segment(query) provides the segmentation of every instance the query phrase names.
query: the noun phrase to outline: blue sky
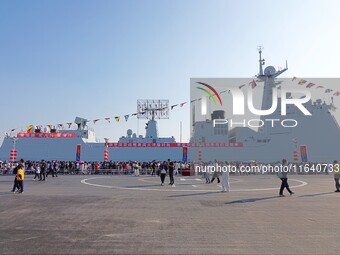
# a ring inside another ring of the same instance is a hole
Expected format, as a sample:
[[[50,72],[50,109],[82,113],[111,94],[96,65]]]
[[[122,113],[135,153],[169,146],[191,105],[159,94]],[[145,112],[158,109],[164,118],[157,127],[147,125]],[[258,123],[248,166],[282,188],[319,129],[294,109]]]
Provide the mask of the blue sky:
[[[286,58],[290,66],[284,77],[339,77],[339,50],[340,34],[339,1],[177,1],[104,1],[39,1],[0,0],[0,53],[1,115],[0,136],[12,128],[24,129],[29,124],[42,125],[72,122],[77,115],[93,120],[135,113],[137,99],[169,99],[172,105],[190,100],[190,77],[248,77],[258,74],[258,55],[256,48],[259,44],[263,45],[266,62],[275,66],[284,66]],[[175,136],[179,142],[179,123],[183,121],[183,141],[189,140],[189,106],[170,111],[170,119],[159,121],[159,135],[164,136]],[[92,126],[96,131],[99,138],[110,137],[113,142],[126,133],[126,129],[131,128],[135,131],[139,127],[139,134],[144,134],[144,121],[130,118],[128,122],[108,123],[103,120]]]

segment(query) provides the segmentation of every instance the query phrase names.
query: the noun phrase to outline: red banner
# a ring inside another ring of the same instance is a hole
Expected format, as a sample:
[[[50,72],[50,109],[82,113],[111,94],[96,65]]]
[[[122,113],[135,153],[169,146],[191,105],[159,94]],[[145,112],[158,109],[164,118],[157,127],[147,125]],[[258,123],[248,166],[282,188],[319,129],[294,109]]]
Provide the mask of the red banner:
[[[20,138],[74,138],[76,137],[76,133],[72,132],[64,132],[46,133],[26,133],[20,132],[22,133],[17,133],[17,137]]]
[[[76,148],[76,161],[80,161],[81,150],[81,146],[79,143]]]
[[[300,147],[301,161],[304,162],[308,162],[307,150],[307,146],[305,145],[301,145]]]
[[[189,147],[243,147],[243,143],[107,143],[107,147],[128,147],[126,148],[133,147],[154,148],[168,148]]]
[[[182,161],[187,162],[188,158],[187,156],[188,154],[188,147],[183,147],[183,154]]]

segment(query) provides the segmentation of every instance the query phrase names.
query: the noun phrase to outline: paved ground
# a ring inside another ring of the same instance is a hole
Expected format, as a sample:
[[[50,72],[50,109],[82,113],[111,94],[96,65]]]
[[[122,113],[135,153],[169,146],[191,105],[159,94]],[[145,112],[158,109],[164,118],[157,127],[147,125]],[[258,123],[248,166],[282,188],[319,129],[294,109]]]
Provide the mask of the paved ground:
[[[46,182],[31,181],[32,176],[26,176],[25,194],[13,194],[9,192],[13,182],[13,176],[0,176],[0,254],[340,254],[340,222],[339,218],[340,204],[340,193],[334,193],[334,182],[332,176],[292,176],[289,182],[296,194],[291,197],[277,198],[279,181],[275,176],[237,176],[231,178],[231,193],[221,193],[217,184],[205,184],[201,179],[193,177],[184,177],[176,178],[176,187],[160,186],[158,177],[108,176],[61,176],[57,178],[48,178]]]

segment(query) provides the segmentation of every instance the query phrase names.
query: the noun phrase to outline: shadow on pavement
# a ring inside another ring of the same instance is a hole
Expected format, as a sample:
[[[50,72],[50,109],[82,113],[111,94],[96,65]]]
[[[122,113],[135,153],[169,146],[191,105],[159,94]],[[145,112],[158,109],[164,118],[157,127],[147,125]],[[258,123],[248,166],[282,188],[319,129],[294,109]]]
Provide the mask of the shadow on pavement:
[[[124,188],[140,188],[155,187],[161,187],[161,185],[159,184],[150,184],[146,185],[142,185],[128,186],[121,186]]]
[[[172,195],[167,197],[186,197],[191,196],[204,195],[208,195],[212,194],[221,193],[220,191],[213,191],[211,192],[192,193],[188,194]]]
[[[279,198],[278,196],[271,196],[273,197],[268,197],[256,198],[242,199],[229,202],[225,203],[226,204],[228,205],[229,204],[247,203],[251,203],[259,201],[268,200],[272,199]]]
[[[333,194],[336,192],[325,192],[323,193],[309,194],[298,196],[299,197],[315,197],[324,195]]]

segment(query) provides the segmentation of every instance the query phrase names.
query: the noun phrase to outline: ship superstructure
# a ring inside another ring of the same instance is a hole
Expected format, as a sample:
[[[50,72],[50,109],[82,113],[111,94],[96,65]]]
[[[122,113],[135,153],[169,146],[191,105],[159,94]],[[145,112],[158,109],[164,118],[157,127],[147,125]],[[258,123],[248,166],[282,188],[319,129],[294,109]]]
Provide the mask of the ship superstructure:
[[[338,146],[340,142],[340,129],[338,124],[332,113],[332,109],[335,109],[333,102],[327,103],[320,99],[310,100],[302,105],[312,114],[306,116],[299,108],[292,104],[287,104],[285,116],[282,114],[281,103],[282,98],[278,95],[277,107],[274,112],[268,115],[263,115],[258,117],[259,123],[263,123],[256,130],[247,126],[230,127],[230,118],[227,125],[214,125],[214,120],[219,119],[224,120],[225,110],[216,110],[211,114],[211,118],[202,121],[193,121],[191,142],[198,143],[205,143],[221,141],[239,145],[237,148],[223,147],[219,148],[194,148],[190,149],[190,159],[207,161],[220,160],[245,161],[256,160],[262,162],[274,162],[285,158],[294,162],[294,153],[299,152],[302,145],[307,151],[307,160],[313,162],[332,162],[340,157]],[[278,71],[272,66],[267,66],[263,71],[264,60],[261,55],[262,51],[260,48],[259,53],[259,73],[256,78],[259,83],[263,83],[263,92],[261,106],[260,110],[269,110],[273,105],[273,100],[276,96],[277,92],[285,88],[285,83],[282,79],[278,81],[277,77],[288,69],[287,62],[285,68]],[[292,99],[294,95],[288,92],[284,96],[288,99]],[[212,82],[223,83],[223,79],[211,79]],[[292,126],[296,125],[296,127],[286,127],[285,124]],[[298,161],[303,160],[300,156]],[[272,95],[276,89],[275,96]]]

